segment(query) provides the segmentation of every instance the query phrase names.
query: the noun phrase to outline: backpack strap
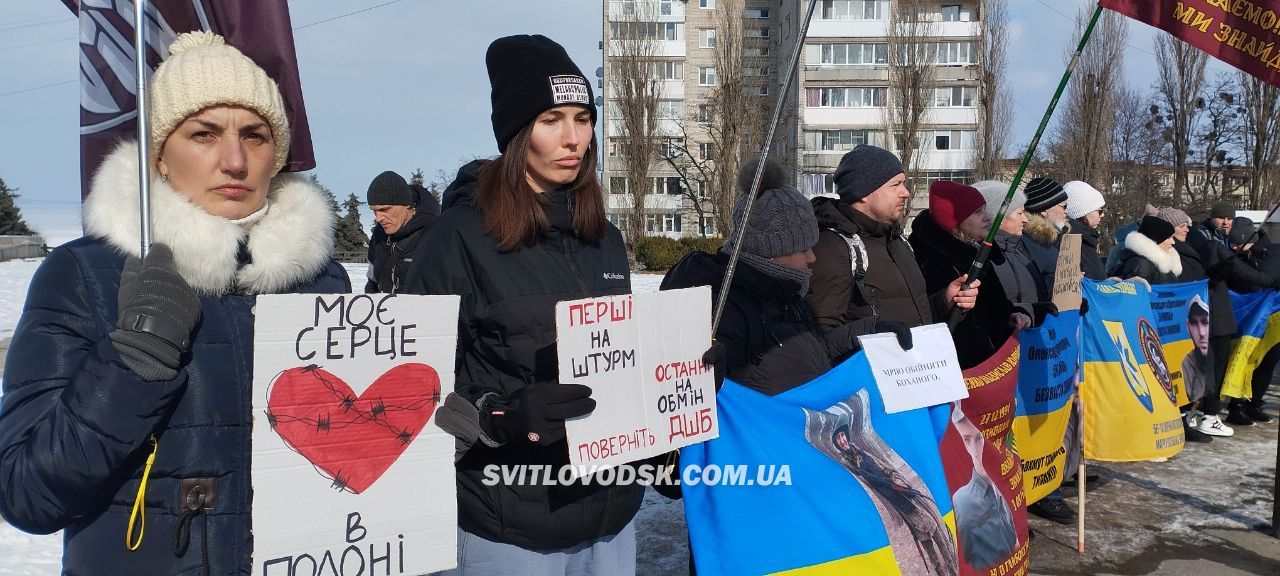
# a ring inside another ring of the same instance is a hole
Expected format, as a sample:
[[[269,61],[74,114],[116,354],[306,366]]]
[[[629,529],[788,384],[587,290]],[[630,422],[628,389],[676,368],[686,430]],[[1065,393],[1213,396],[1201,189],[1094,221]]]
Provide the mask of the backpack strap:
[[[853,298],[861,301],[861,305],[866,305],[870,302],[865,296],[865,278],[869,264],[869,259],[864,241],[858,234],[850,234],[838,228],[826,228],[844,240],[850,252],[851,270],[854,291]]]

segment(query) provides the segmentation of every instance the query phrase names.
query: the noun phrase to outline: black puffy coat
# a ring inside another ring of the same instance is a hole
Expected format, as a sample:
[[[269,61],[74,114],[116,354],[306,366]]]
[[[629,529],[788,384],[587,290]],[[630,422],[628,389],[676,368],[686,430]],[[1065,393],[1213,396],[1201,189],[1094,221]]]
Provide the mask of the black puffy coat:
[[[1182,260],[1175,248],[1165,251],[1145,235],[1135,230],[1125,235],[1124,246],[1119,253],[1115,267],[1108,271],[1108,276],[1126,279],[1136,277],[1142,278],[1152,285],[1175,283],[1180,281],[1183,271]]]
[[[715,338],[725,346],[728,362],[727,376],[732,380],[768,395],[775,395],[810,381],[829,370],[835,360],[856,349],[855,335],[851,325],[822,334],[799,292],[799,282],[774,277],[757,270],[748,263],[740,261],[736,268],[733,284]],[[675,289],[706,285],[712,287],[714,302],[718,297],[730,255],[721,252],[714,255],[694,250],[668,272],[662,283],[661,289]]]
[[[1087,278],[1099,281],[1106,279],[1106,271],[1104,262],[1098,251],[1100,239],[1100,232],[1096,229],[1088,227],[1082,222],[1076,219],[1068,219],[1069,233],[1081,235],[1080,265],[1082,271]]]
[[[124,365],[107,335],[117,323],[118,288],[126,250],[138,250],[136,184],[128,190],[103,189],[97,182],[137,182],[136,146],[126,145],[108,157],[85,206],[87,236],[56,248],[37,269],[6,359],[0,421],[0,514],[15,527],[40,534],[64,530],[63,574],[249,574],[252,550],[250,453],[255,293],[349,293],[347,273],[331,259],[333,214],[317,193],[296,176],[284,175],[273,181],[272,208],[241,245],[252,263],[237,258],[236,225],[206,214],[188,222],[197,210],[158,180],[152,184],[152,208],[156,223],[154,240],[172,247],[177,269],[198,292],[202,318],[191,335],[191,349],[174,381],[143,381]],[[213,478],[213,503],[204,526],[195,521],[185,555],[176,556],[171,545],[186,502],[183,479]],[[131,553],[125,546],[125,533],[154,434],[159,444],[146,489],[146,529],[140,549]],[[6,551],[4,562],[22,564],[16,551]],[[207,547],[209,566],[202,571],[202,547]],[[277,193],[281,181],[292,182]]]
[[[1242,285],[1272,286],[1274,281],[1270,275],[1250,266],[1241,260],[1227,247],[1225,234],[1213,224],[1211,220],[1206,220],[1188,233],[1188,242],[1198,253],[1209,280],[1210,300],[1210,336],[1226,336],[1235,334],[1237,327],[1229,294],[1231,282]]]
[[[559,385],[554,308],[558,301],[630,293],[628,262],[621,234],[610,224],[604,238],[593,242],[579,237],[570,229],[571,211],[564,190],[549,192],[544,209],[552,226],[533,246],[501,253],[497,240],[484,232],[482,215],[472,201],[482,163],[474,162],[463,167],[444,197],[444,210],[420,242],[402,291],[409,294],[461,294],[456,392],[473,404],[488,392],[507,397],[525,386],[552,386]],[[488,465],[537,464],[558,466],[568,464],[568,448],[564,440],[544,447],[530,444],[508,444],[494,448],[478,442],[457,463],[459,527],[482,538],[534,550],[565,548],[621,532],[636,515],[644,492],[643,486],[602,486],[590,482],[566,486],[484,485],[483,469]]]
[[[411,186],[417,198],[415,213],[401,228],[391,235],[386,234],[378,224],[374,225],[368,249],[369,275],[364,289],[366,293],[397,293],[412,262],[412,258],[418,242],[422,237],[425,230],[439,214],[440,206],[432,193],[419,186]]]
[[[1182,241],[1175,241],[1174,248],[1179,257],[1182,268],[1182,272],[1178,278],[1178,282],[1186,282],[1205,279],[1207,278],[1207,273],[1198,253],[1188,242]]]
[[[1014,332],[1009,319],[1015,308],[1009,300],[998,276],[991,272],[994,266],[1002,265],[1005,260],[1003,252],[998,246],[993,246],[982,274],[977,301],[974,307],[967,312],[953,331],[959,362],[966,368],[980,364],[996,352]],[[926,209],[915,218],[908,240],[914,250],[928,290],[933,291],[942,290],[956,278],[967,272],[977,253],[977,247],[956,237],[938,226]]]

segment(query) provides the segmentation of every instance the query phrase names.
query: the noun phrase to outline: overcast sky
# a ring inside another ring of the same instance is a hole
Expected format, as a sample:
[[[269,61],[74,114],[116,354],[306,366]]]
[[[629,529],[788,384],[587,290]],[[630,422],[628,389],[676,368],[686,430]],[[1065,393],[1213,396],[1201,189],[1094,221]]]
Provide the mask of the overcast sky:
[[[403,0],[382,6],[387,0],[303,0],[290,3],[294,27],[333,19],[295,32],[299,66],[315,148],[318,178],[341,198],[354,191],[362,200],[369,181],[382,170],[395,170],[406,176],[419,167],[431,178],[438,170],[454,171],[462,159],[497,154],[489,120],[489,87],[483,58],[486,47],[494,38],[517,33],[541,33],[561,42],[589,78],[600,64],[601,4],[598,0],[473,0],[469,1]],[[0,0],[0,178],[20,192],[19,204],[28,221],[54,245],[79,236],[77,19],[57,0]],[[1008,77],[1015,100],[1015,150],[1030,140],[1064,68],[1075,12],[1087,0],[1009,0],[1011,41]],[[1153,28],[1132,22],[1125,74],[1132,85],[1147,88],[1154,79]]]

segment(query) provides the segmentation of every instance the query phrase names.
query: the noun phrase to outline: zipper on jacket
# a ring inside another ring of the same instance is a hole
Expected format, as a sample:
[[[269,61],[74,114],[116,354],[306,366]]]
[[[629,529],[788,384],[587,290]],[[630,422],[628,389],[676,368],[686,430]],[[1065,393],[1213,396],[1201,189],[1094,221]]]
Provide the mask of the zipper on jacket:
[[[577,280],[583,296],[589,296],[590,294],[585,280],[582,276],[581,270],[576,260],[576,253],[573,249],[569,237],[562,234],[562,243],[565,253],[568,258],[568,262],[574,276]]]

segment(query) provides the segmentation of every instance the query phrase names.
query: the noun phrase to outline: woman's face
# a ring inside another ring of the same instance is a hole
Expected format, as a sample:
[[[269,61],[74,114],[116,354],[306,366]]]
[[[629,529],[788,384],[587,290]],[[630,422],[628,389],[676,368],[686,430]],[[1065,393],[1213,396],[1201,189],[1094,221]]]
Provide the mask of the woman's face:
[[[984,209],[980,208],[960,223],[958,228],[972,239],[979,240],[986,238],[988,231],[989,233],[992,217],[988,215]]]
[[[250,215],[263,207],[273,173],[275,144],[268,122],[255,112],[241,107],[221,105],[205,109],[186,118],[168,137],[163,144],[159,156],[158,168],[173,188],[209,214],[232,220]]]
[[[799,270],[805,270],[811,268],[816,259],[812,249],[806,249],[804,251],[782,256],[769,257],[775,262]]]
[[[534,120],[526,160],[526,179],[536,192],[545,192],[559,188],[574,181],[578,176],[583,158],[590,146],[593,135],[593,127],[589,110],[577,105],[563,105],[546,110]]]
[[[1018,207],[1017,209],[1008,211],[1001,222],[1000,229],[1011,235],[1018,236],[1022,236],[1025,225],[1027,221],[1026,214],[1024,207]]]
[[[1174,231],[1173,238],[1180,242],[1185,242],[1186,240],[1189,229],[1189,223],[1183,223],[1175,226]]]

